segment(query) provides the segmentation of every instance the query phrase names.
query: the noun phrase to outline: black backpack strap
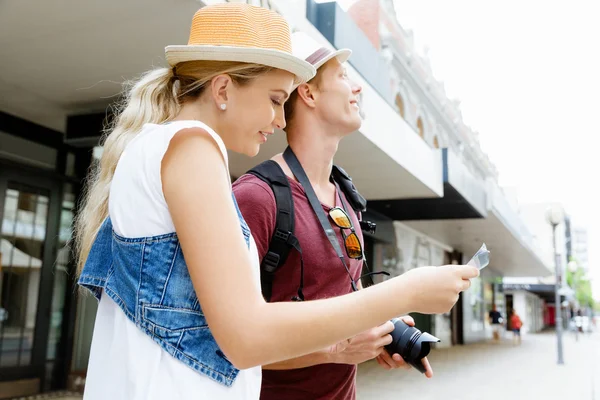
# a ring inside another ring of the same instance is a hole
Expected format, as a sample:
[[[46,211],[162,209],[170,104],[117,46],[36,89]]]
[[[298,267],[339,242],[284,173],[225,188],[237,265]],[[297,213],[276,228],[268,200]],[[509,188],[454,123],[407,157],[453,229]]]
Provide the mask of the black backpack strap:
[[[301,254],[301,282],[298,291],[298,296],[293,298],[293,300],[304,300],[304,296],[302,292],[304,271],[301,248],[299,242],[294,234],[294,205],[291,190],[288,179],[278,163],[272,160],[267,160],[247,172],[254,175],[269,185],[273,192],[275,198],[277,211],[275,229],[266,254],[261,263],[261,285],[263,295],[267,301],[270,301],[272,294],[272,287],[275,271],[285,263],[291,249],[294,248]]]

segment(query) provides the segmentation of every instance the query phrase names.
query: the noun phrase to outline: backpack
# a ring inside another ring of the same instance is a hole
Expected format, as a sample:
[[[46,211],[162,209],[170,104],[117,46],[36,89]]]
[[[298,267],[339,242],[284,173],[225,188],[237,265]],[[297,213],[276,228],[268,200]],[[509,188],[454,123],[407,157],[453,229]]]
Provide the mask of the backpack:
[[[272,284],[276,270],[285,263],[290,252],[294,247],[301,255],[302,251],[299,242],[294,233],[294,203],[288,178],[278,163],[272,160],[267,160],[246,172],[259,178],[270,186],[274,195],[277,209],[275,229],[266,254],[261,263],[261,286],[263,295],[267,301],[270,301],[272,293]],[[357,191],[350,177],[341,167],[334,165],[332,171],[332,178],[339,186],[353,210],[358,214],[366,211],[367,200]],[[371,233],[375,232],[375,223],[361,220],[360,225],[363,230]]]

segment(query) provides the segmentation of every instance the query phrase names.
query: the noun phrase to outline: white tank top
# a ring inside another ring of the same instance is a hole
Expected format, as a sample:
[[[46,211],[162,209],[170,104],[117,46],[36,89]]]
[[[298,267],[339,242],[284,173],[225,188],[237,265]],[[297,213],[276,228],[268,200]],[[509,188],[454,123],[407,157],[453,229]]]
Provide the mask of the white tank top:
[[[260,395],[261,368],[257,367],[240,371],[232,387],[224,386],[193,370],[170,355],[132,323],[110,297],[102,295],[95,323],[84,395],[84,400],[142,400],[189,399],[258,400]],[[162,190],[161,163],[173,136],[181,129],[199,127],[207,131],[218,145],[228,166],[228,159],[225,146],[221,138],[208,126],[198,121],[178,121],[164,125],[146,124],[142,130],[127,146],[120,159],[111,185],[109,199],[109,213],[114,229],[119,235],[130,238],[153,236],[170,233],[175,231]],[[256,284],[260,285],[259,260],[254,240],[251,236],[250,247]]]

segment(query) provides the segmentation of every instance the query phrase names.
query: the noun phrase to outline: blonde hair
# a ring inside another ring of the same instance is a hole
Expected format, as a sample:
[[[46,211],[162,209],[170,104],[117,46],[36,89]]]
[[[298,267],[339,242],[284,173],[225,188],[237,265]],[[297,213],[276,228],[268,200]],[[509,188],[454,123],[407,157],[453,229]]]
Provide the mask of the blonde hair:
[[[148,71],[136,81],[126,82],[123,99],[114,109],[114,117],[111,124],[105,128],[103,137],[99,143],[103,143],[103,153],[99,163],[91,166],[84,188],[83,201],[75,221],[75,253],[77,257],[77,275],[81,272],[101,225],[108,215],[108,202],[110,186],[118,161],[126,146],[141,130],[145,123],[161,124],[174,118],[178,115],[181,105],[186,101],[199,97],[214,77],[223,74],[228,74],[236,84],[242,85],[272,70],[272,68],[256,64],[214,61],[191,61],[178,64],[175,68],[161,68]]]

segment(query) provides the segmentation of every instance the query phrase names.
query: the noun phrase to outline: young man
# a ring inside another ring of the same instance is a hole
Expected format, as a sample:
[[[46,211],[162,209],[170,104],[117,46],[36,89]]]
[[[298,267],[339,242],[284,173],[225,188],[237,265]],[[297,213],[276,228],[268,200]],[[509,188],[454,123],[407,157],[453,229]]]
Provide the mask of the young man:
[[[321,47],[305,34],[295,33],[293,39],[293,49],[318,69],[317,75],[309,83],[300,85],[284,106],[288,125],[285,129],[289,145],[305,172],[326,215],[334,207],[344,208],[349,215],[361,246],[364,242],[358,218],[344,195],[331,181],[333,159],[341,139],[360,128],[361,122],[357,99],[362,88],[347,77],[343,64],[351,54],[350,50],[344,49],[334,52]],[[410,368],[397,353],[391,357],[383,347],[391,342],[392,323],[388,322],[337,345],[309,355],[263,367],[262,400],[328,399],[345,400],[355,399],[356,365],[375,358],[383,368]],[[345,266],[341,261],[324,231],[303,187],[295,178],[283,156],[279,154],[273,158],[283,170],[289,180],[294,206],[295,233],[303,253],[292,250],[284,264],[275,271],[270,301],[288,301],[297,294],[301,275],[301,256],[303,260],[303,291],[306,301],[348,294],[353,290],[351,280],[360,289],[360,277],[363,263],[362,259],[350,258],[344,249]],[[277,207],[273,191],[269,185],[254,175],[246,174],[234,182],[233,189],[241,211],[252,232],[262,261],[267,253],[276,225]],[[343,250],[345,243],[340,228],[331,223]],[[405,322],[414,325],[412,318],[404,317]],[[427,377],[433,375],[427,363]]]

